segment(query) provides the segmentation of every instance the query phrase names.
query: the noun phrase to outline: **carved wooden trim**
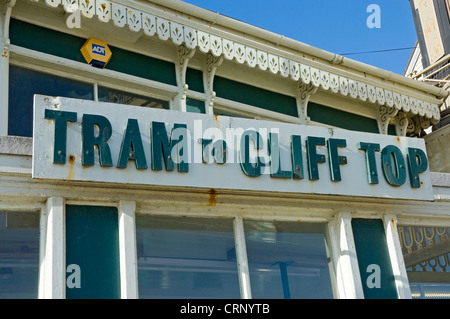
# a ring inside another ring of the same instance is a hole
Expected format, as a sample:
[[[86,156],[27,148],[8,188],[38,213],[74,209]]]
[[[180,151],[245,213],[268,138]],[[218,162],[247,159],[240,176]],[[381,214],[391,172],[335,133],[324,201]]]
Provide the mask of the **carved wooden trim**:
[[[306,84],[304,82],[300,81],[299,80],[298,85],[297,95],[296,97],[298,114],[299,118],[299,123],[302,124],[309,124],[310,120],[310,119],[307,115],[307,109],[310,96],[317,92],[317,88],[314,84],[310,83]]]
[[[181,44],[177,49],[178,59],[176,63],[176,73],[177,85],[179,89],[178,98],[180,102],[180,111],[186,111],[186,102],[188,86],[186,82],[186,73],[189,61],[193,56],[196,50],[188,48],[185,44]]]
[[[62,6],[66,12],[73,11],[73,5],[77,3],[83,17],[92,19],[96,14],[99,21],[106,23],[112,20],[115,26],[122,28],[128,26],[134,33],[142,30],[146,36],[157,37],[164,41],[171,39],[175,45],[185,45],[190,49],[198,49],[204,53],[209,53],[218,58],[222,58],[262,70],[296,81],[300,80],[306,84],[312,83],[316,86],[336,94],[347,96],[379,106],[395,107],[400,110],[429,119],[434,123],[439,122],[440,116],[439,105],[435,104],[382,88],[374,86],[361,80],[356,80],[346,76],[336,74],[302,63],[234,41],[213,34],[208,30],[199,30],[190,26],[171,21],[148,12],[143,11],[108,0],[29,0],[33,2],[43,1],[52,9]],[[382,127],[384,122],[380,122]]]
[[[204,86],[206,97],[205,107],[206,114],[213,114],[213,108],[214,100],[216,95],[213,89],[213,83],[215,74],[218,67],[222,64],[223,60],[223,56],[216,56],[212,53],[208,53],[206,57],[205,62],[203,76]]]
[[[395,117],[397,114],[399,110],[394,107],[382,106],[380,106],[378,112],[377,124],[378,124],[379,133],[387,135],[388,133],[388,127],[390,123]]]

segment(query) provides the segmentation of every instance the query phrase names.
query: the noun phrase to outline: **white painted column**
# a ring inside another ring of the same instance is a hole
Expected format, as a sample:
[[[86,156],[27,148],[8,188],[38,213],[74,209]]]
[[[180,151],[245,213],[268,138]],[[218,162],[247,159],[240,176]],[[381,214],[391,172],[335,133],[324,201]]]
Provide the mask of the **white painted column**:
[[[135,215],[136,203],[133,201],[120,201],[118,214],[119,220],[119,239],[120,261],[121,294],[121,299],[137,299],[138,297],[137,255],[136,238]]]
[[[38,297],[42,299],[65,299],[66,278],[65,263],[65,218],[64,199],[61,197],[50,197],[47,201],[46,206],[41,212],[41,221],[40,228],[41,232],[40,249],[41,254],[40,259],[40,265]]]
[[[351,224],[352,217],[350,213],[338,213],[329,224],[329,231],[330,243],[336,279],[337,298],[344,299],[363,299],[364,295],[358,263]]]
[[[395,284],[397,288],[398,299],[412,299],[407,273],[402,252],[401,247],[400,241],[397,228],[397,218],[393,215],[387,215],[389,216],[384,216],[383,221],[385,230],[388,249],[394,276]]]
[[[8,135],[8,102],[9,80],[9,57],[8,44],[9,39],[5,38],[5,33],[9,32],[5,28],[5,22],[7,19],[5,12],[6,12],[6,4],[2,4],[4,5],[0,5],[0,45],[1,52],[0,59],[0,135]]]
[[[94,101],[96,102],[100,101],[98,99],[98,84],[96,81],[93,85],[94,97]]]
[[[43,299],[45,296],[45,264],[46,242],[47,224],[48,220],[47,205],[41,209],[40,216],[40,226],[39,234],[40,232],[39,255],[39,267],[38,288],[38,299]]]
[[[244,230],[243,221],[242,217],[236,217],[234,220],[234,233],[237,263],[241,297],[243,299],[252,299],[251,291],[247,253],[245,241],[245,235]]]

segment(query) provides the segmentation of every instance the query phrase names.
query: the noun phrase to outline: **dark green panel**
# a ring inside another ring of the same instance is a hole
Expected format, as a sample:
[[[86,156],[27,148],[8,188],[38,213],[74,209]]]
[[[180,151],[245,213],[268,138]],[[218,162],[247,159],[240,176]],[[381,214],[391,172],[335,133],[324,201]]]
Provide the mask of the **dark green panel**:
[[[84,63],[86,62],[80,50],[86,39],[27,23],[19,20],[11,19],[10,32],[11,43],[19,46],[57,56]],[[146,56],[114,47],[110,46],[112,57],[106,68],[116,71],[173,85],[176,85],[175,67],[173,63]]]
[[[397,135],[396,130],[394,125],[388,125],[388,135],[392,135],[395,136]]]
[[[191,90],[204,93],[203,75],[202,71],[190,68],[187,68],[186,73],[186,83],[188,84],[188,88]]]
[[[398,297],[393,273],[385,235],[384,227],[381,219],[368,219],[354,218],[352,221],[353,234],[362,283],[365,299],[397,299]],[[368,282],[373,283],[374,270],[368,270],[369,265],[378,265],[380,270],[379,273],[379,287],[369,287]]]
[[[352,113],[336,109],[312,102],[309,102],[307,111],[308,115],[312,121],[330,125],[341,128],[356,131],[372,133],[379,133],[378,129],[377,120],[369,118]],[[389,124],[388,131],[388,135],[396,135],[395,126]]]
[[[307,110],[309,116],[311,120],[317,122],[334,126],[341,128],[358,131],[373,133],[378,133],[378,128],[376,120],[361,116],[351,113],[340,110],[315,103],[309,101]]]
[[[82,38],[59,32],[21,21],[15,19],[11,19],[10,28],[10,33],[11,43],[20,46],[30,49],[54,55],[81,62],[85,62],[84,58],[80,50],[86,40]]]
[[[298,116],[296,101],[295,97],[288,96],[242,83],[216,76],[214,79],[214,90],[217,96],[237,102],[262,108],[267,110],[276,112],[296,117]]]
[[[66,267],[72,264],[78,265],[80,269],[81,284],[80,288],[72,288],[66,287],[66,299],[111,299],[120,298],[119,240],[118,235],[118,213],[116,207],[84,206],[66,205]],[[66,279],[70,276],[71,272],[67,272]]]
[[[120,72],[144,78],[168,84],[172,85],[176,85],[175,65],[173,63],[142,55],[110,46],[112,57],[106,68]]]

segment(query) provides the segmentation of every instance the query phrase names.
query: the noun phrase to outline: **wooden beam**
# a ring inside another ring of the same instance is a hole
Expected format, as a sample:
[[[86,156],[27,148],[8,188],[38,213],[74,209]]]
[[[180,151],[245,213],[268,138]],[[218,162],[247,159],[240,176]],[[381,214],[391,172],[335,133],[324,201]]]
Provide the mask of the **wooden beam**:
[[[450,253],[450,239],[445,239],[434,244],[412,252],[404,255],[405,265],[406,267],[410,267],[417,264],[437,257],[445,254]]]
[[[448,272],[431,272],[419,271],[415,271],[413,272],[408,272],[408,278],[411,283],[450,283],[450,277]]]

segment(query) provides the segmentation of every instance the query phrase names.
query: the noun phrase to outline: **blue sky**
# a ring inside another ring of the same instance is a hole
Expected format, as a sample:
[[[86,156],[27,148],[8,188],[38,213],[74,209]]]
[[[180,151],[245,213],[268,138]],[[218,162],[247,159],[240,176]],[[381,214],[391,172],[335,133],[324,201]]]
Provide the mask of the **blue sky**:
[[[334,53],[342,54],[358,52],[411,48],[415,45],[417,38],[409,0],[276,0],[185,0],[183,1],[242,21],[247,23],[296,40]],[[384,52],[344,55],[349,58],[400,74],[403,74],[411,53],[412,49]],[[373,12],[367,12],[367,7],[372,4],[377,4],[380,9],[380,28],[369,28],[366,23],[368,18]]]

